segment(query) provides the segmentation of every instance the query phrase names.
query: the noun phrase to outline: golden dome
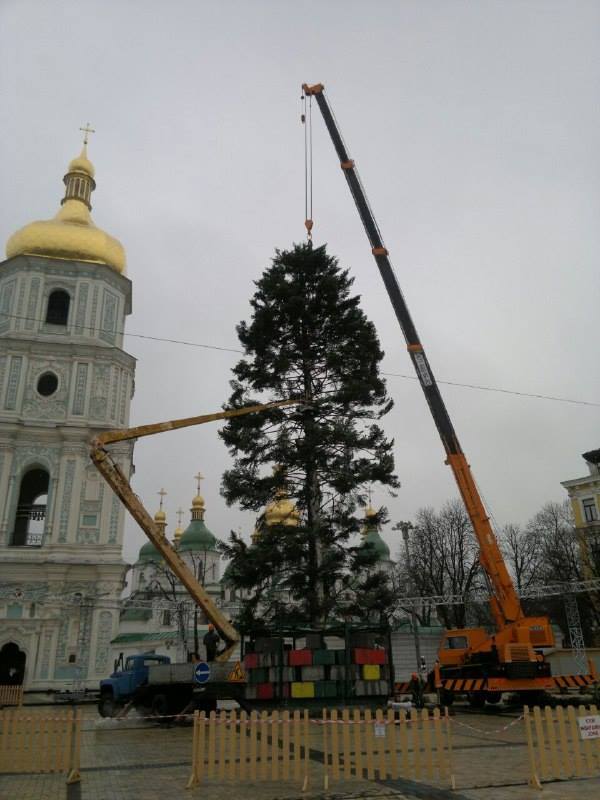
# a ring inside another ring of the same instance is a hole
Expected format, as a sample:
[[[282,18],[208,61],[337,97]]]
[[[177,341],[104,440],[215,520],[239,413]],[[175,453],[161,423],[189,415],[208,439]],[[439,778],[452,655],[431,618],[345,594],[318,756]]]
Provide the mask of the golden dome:
[[[67,173],[64,178],[66,192],[60,209],[53,219],[33,222],[20,229],[9,238],[6,247],[7,259],[22,254],[106,264],[120,273],[124,272],[126,263],[125,252],[120,242],[96,226],[91,219],[90,196],[95,187],[93,166],[87,157],[86,145],[84,145],[81,154],[70,162]]]
[[[93,178],[95,175],[95,168],[87,156],[87,147],[85,143],[79,156],[71,160],[68,167],[68,172],[83,172]]]
[[[278,490],[276,494],[276,499],[267,506],[265,512],[265,523],[269,526],[282,525],[290,527],[296,527],[299,525],[300,515],[295,505],[287,496],[285,490]]]
[[[377,511],[370,505],[366,508],[365,513],[365,519],[368,519],[377,516]]]
[[[175,546],[177,546],[182,536],[184,531],[182,527],[178,525],[176,529],[174,530],[173,539]]]
[[[154,517],[154,521],[158,523],[166,523],[166,513],[161,509],[156,512],[156,513]]]
[[[204,510],[205,508],[205,501],[203,497],[199,494],[193,498],[192,503],[192,509],[200,509]]]

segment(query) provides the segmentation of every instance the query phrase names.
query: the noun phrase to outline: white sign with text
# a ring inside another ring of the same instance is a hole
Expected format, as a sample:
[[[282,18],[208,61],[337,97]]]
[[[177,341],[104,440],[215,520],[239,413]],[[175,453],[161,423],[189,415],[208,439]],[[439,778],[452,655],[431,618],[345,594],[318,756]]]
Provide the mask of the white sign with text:
[[[600,738],[600,715],[594,715],[577,718],[581,739],[587,739]]]

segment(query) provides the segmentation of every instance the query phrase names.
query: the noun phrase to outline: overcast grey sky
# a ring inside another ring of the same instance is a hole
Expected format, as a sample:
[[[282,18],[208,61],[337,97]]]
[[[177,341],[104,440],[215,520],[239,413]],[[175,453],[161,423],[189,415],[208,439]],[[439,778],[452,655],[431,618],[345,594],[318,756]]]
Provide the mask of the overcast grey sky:
[[[374,209],[414,319],[438,379],[600,402],[600,360],[598,356],[600,168],[600,3],[577,1],[311,1],[92,0],[1,0],[0,5],[0,192],[2,241],[28,221],[51,217],[58,208],[66,164],[80,149],[79,127],[89,119],[96,131],[89,149],[99,185],[92,199],[94,222],[123,241],[135,300],[127,331],[236,348],[235,323],[248,315],[252,283],[269,263],[275,247],[285,248],[304,237],[303,132],[299,119],[301,82],[323,82]],[[545,501],[565,496],[559,481],[586,473],[580,453],[600,446],[600,408],[442,386],[442,392],[481,489],[498,523],[526,521]],[[316,108],[314,118],[314,237],[350,268],[365,311],[376,324],[385,352],[384,371],[412,375],[412,367],[331,144]],[[248,534],[254,521],[219,498],[220,475],[231,462],[212,425],[138,442],[134,486],[153,512],[164,485],[171,534],[179,505],[188,511],[198,468],[206,475],[207,524],[220,538],[239,525]],[[125,346],[138,360],[132,424],[214,411],[224,402],[236,354],[128,338]],[[456,492],[426,405],[416,381],[389,376],[388,387],[397,404],[384,423],[394,442],[402,488],[396,500],[376,491],[373,502],[388,504],[393,520],[409,519],[421,505],[439,506]],[[124,555],[133,560],[144,536],[128,521]],[[389,529],[386,538],[396,552],[398,543]]]

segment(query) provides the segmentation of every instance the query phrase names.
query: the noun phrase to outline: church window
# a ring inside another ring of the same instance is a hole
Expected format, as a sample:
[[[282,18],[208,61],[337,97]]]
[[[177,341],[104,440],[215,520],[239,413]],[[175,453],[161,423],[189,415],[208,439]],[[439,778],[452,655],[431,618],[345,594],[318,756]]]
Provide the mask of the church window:
[[[36,605],[35,603],[31,603],[29,609],[29,616],[30,618],[34,618],[36,613]]]
[[[59,289],[52,291],[49,295],[45,322],[48,324],[65,326],[67,325],[70,303],[70,295],[65,290]]]
[[[172,620],[171,611],[167,610],[164,610],[162,614],[162,625],[166,626],[170,626],[172,624]]]
[[[82,526],[87,527],[95,527],[97,524],[97,515],[93,514],[88,515],[82,515]]]
[[[39,468],[34,468],[29,470],[22,476],[11,542],[11,546],[42,546],[45,528],[49,481],[49,474],[46,470]]]
[[[58,378],[53,372],[45,372],[39,377],[36,388],[39,394],[45,397],[49,397],[55,393],[58,387]]]

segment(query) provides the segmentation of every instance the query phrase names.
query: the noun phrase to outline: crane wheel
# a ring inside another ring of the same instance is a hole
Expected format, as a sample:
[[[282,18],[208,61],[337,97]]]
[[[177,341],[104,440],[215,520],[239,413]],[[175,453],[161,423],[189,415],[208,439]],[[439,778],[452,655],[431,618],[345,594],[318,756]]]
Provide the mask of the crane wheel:
[[[98,705],[98,713],[104,718],[111,718],[116,716],[117,712],[117,705],[115,702],[112,694],[106,693],[101,695]]]
[[[499,704],[502,698],[502,692],[498,691],[487,691],[485,694],[485,699],[487,703],[494,705]]]
[[[486,692],[472,692],[468,694],[468,699],[469,705],[473,708],[482,708],[485,706],[486,698]]]

